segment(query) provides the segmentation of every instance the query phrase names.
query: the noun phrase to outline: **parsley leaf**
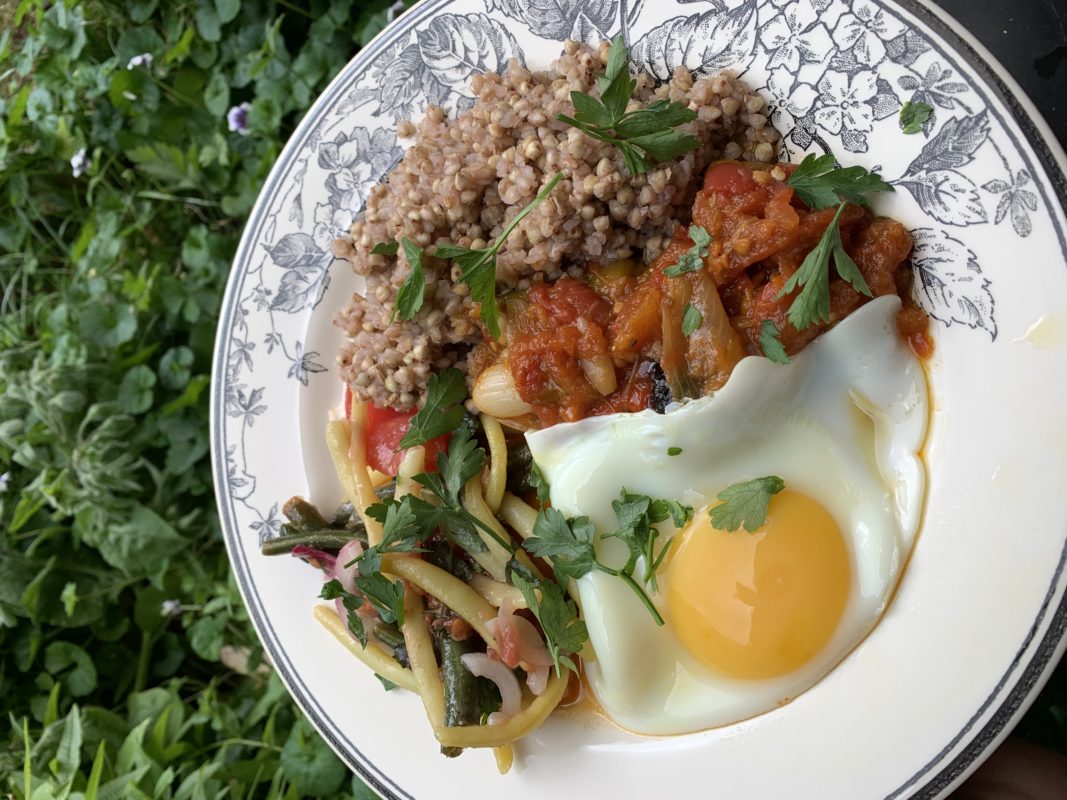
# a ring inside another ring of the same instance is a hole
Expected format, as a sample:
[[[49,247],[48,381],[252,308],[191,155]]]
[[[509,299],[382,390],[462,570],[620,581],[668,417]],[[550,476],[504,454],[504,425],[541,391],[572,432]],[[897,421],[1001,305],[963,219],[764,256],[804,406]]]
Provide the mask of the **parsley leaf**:
[[[450,439],[448,450],[437,455],[438,473],[424,473],[414,476],[415,480],[430,490],[443,502],[450,507],[460,507],[459,494],[468,480],[481,472],[485,459],[485,452],[472,437],[469,430],[464,426],[459,428]]]
[[[579,129],[592,138],[613,144],[620,150],[627,170],[633,175],[648,172],[656,162],[668,161],[699,147],[701,143],[697,137],[674,129],[697,118],[697,114],[682,103],[663,99],[651,102],[644,107],[627,112],[627,106],[636,88],[636,82],[629,74],[627,49],[621,37],[616,37],[612,43],[604,76],[598,76],[600,99],[581,92],[571,92],[571,99],[575,109],[574,117],[558,113],[557,119]]]
[[[746,531],[753,532],[765,523],[771,497],[781,491],[785,485],[781,478],[772,475],[729,486],[716,496],[722,503],[712,508],[710,515],[712,525],[718,529],[732,532],[743,526]]]
[[[404,619],[403,601],[404,597],[404,591],[403,584],[399,579],[391,581],[379,572],[363,576],[361,564],[361,573],[353,579],[356,586],[377,612],[384,622],[403,625]]]
[[[588,638],[587,626],[579,618],[576,604],[566,596],[562,587],[553,580],[536,581],[532,576],[525,576],[517,570],[512,570],[510,578],[512,584],[520,589],[530,609],[540,624],[545,636],[546,644],[555,666],[556,674],[561,675],[561,665],[577,673],[578,669],[571,655],[579,652]],[[540,589],[540,599],[536,590]]]
[[[672,518],[679,528],[692,518],[693,508],[671,500],[653,500],[643,495],[630,494],[623,489],[619,500],[612,503],[621,528],[603,536],[621,538],[630,549],[630,558],[621,569],[610,568],[598,560],[594,543],[595,529],[588,517],[568,519],[557,509],[549,507],[540,510],[534,524],[533,535],[523,542],[523,547],[534,556],[551,558],[557,580],[564,582],[570,578],[581,578],[595,569],[623,580],[639,598],[658,625],[664,625],[664,620],[644,589],[633,576],[638,558],[645,556],[647,576],[655,589],[655,570],[667,549],[662,549],[659,560],[654,558],[655,542],[660,533],[652,524]]]
[[[581,578],[597,567],[597,559],[593,542],[595,529],[589,518],[584,516],[569,520],[557,509],[549,507],[539,511],[534,524],[533,535],[523,542],[523,547],[537,557],[551,557],[556,575],[565,578]]]
[[[691,303],[687,303],[684,309],[683,313],[681,329],[683,335],[687,337],[697,330],[703,322],[703,318],[699,310]]]
[[[344,607],[347,612],[347,625],[350,631],[365,649],[367,646],[368,638],[363,620],[356,612],[363,604],[363,598],[345,591],[339,580],[333,579],[323,584],[319,597],[325,600],[341,599]]]
[[[429,377],[427,398],[422,408],[411,418],[409,430],[399,442],[399,449],[404,449],[423,444],[432,439],[456,429],[463,419],[464,409],[461,403],[467,397],[466,379],[458,369],[450,368]]]
[[[535,208],[545,200],[563,177],[562,172],[557,172],[530,203],[511,219],[502,232],[490,245],[483,249],[470,249],[446,243],[437,245],[434,255],[439,258],[453,260],[462,270],[459,280],[469,286],[472,299],[480,304],[480,316],[493,339],[500,338],[499,311],[496,300],[496,259],[498,251],[517,225]]]
[[[399,244],[394,241],[389,242],[381,242],[377,244],[371,249],[370,253],[376,255],[393,256],[397,255],[399,248]]]
[[[927,103],[906,101],[901,108],[899,115],[899,126],[906,135],[918,134],[935,110]]]
[[[689,237],[694,243],[678,260],[676,264],[664,269],[664,275],[668,277],[676,277],[683,274],[703,269],[703,258],[708,255],[708,249],[713,237],[701,226],[691,225],[688,231]]]
[[[683,448],[674,446],[673,447],[669,447],[667,451],[667,455],[672,457],[679,455],[683,452]]]
[[[830,208],[843,200],[865,206],[869,205],[865,193],[893,191],[893,187],[884,181],[879,174],[871,172],[860,166],[835,169],[836,160],[830,153],[821,156],[807,155],[789,177],[787,183],[794,188],[797,196],[812,209]]]
[[[400,240],[409,266],[409,271],[398,292],[394,314],[399,316],[403,321],[411,320],[424,303],[425,277],[422,262],[423,251],[409,238],[405,237]]]
[[[536,462],[531,459],[529,471],[530,481],[535,489],[538,500],[542,504],[547,504],[550,499],[550,486]]]
[[[658,587],[654,568],[660,560],[656,558],[656,543],[661,533],[653,525],[671,518],[676,527],[682,527],[692,518],[693,508],[673,500],[661,499],[654,500],[644,495],[630,493],[623,489],[620,494],[620,499],[611,502],[620,528],[612,532],[605,534],[605,538],[620,538],[630,549],[630,557],[622,571],[632,573],[639,558],[644,557],[646,579],[654,590]]]
[[[766,319],[761,323],[760,338],[760,345],[765,357],[776,363],[785,364],[789,363],[790,359],[780,340],[780,332],[772,320]]]
[[[384,690],[388,692],[398,687],[396,684],[377,673],[375,673],[375,676],[379,681],[382,685]]]
[[[842,201],[833,219],[816,246],[805,258],[798,269],[789,279],[774,299],[780,299],[790,293],[798,286],[804,287],[791,304],[788,313],[789,320],[798,331],[818,322],[828,322],[830,309],[829,272],[831,254],[837,274],[852,285],[858,292],[870,297],[872,294],[856,264],[845,251],[840,235],[838,221],[846,205]],[[761,331],[761,345],[763,340]]]
[[[437,457],[438,472],[415,475],[414,480],[429,490],[441,502],[442,508],[412,498],[412,507],[416,514],[422,513],[425,519],[430,519],[469,552],[484,552],[485,546],[473,529],[478,527],[509,552],[515,551],[513,543],[503,538],[493,529],[463,507],[460,494],[466,482],[480,473],[485,463],[485,452],[472,437],[470,429],[466,426],[460,426],[451,437],[447,453],[439,453]]]

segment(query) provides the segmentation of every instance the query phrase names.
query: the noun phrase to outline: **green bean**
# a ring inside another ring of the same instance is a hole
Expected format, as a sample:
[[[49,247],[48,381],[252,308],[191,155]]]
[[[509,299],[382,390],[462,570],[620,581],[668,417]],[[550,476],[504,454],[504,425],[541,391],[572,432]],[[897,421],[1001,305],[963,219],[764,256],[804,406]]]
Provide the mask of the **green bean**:
[[[297,530],[305,531],[327,529],[330,525],[313,505],[301,497],[293,496],[282,506],[282,513]]]
[[[261,546],[261,553],[268,556],[288,554],[297,546],[301,545],[321,550],[336,551],[354,538],[353,532],[338,531],[329,529],[323,529],[285,534],[265,541]]]
[[[434,632],[439,652],[441,677],[444,691],[445,709],[445,725],[451,727],[479,724],[480,717],[479,689],[477,679],[466,667],[461,660],[462,655],[475,651],[475,637],[471,635],[462,640],[455,640],[445,627],[435,627]],[[442,754],[449,757],[458,756],[463,748],[441,747]]]

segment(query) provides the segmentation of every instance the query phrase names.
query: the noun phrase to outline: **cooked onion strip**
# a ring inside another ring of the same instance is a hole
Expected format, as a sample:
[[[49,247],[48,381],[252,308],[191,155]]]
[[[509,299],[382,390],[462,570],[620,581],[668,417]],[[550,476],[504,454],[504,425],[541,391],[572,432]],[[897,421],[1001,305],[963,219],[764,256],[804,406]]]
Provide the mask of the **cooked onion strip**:
[[[534,698],[530,704],[503,724],[494,726],[486,725],[455,727],[440,727],[435,729],[436,737],[443,746],[471,748],[480,747],[497,747],[511,743],[529,734],[540,726],[561,701],[566,690],[569,673],[565,671],[558,677],[553,670],[545,691],[541,696]]]
[[[381,541],[383,533],[381,523],[366,515],[365,509],[378,501],[367,470],[363,429],[366,414],[364,405],[354,403],[352,407],[352,421],[338,420],[329,422],[326,429],[327,443],[340,482],[349,500],[357,511],[365,526],[370,544],[376,544]]]
[[[426,593],[435,597],[470,624],[490,648],[497,649],[496,641],[485,623],[497,616],[497,609],[492,606],[467,584],[450,573],[423,560],[395,554],[384,554],[382,558],[382,571],[398,576],[410,582]]]
[[[478,377],[472,389],[471,398],[474,404],[479,411],[497,418],[504,419],[523,416],[534,410],[520,396],[505,357],[501,357],[497,362],[483,371]]]
[[[483,413],[480,418],[483,429],[486,435],[489,447],[489,469],[485,472],[484,495],[486,503],[493,513],[497,512],[500,506],[507,478],[507,448],[502,428],[499,421]]]
[[[485,653],[465,653],[460,658],[467,670],[476,677],[483,677],[493,682],[498,688],[501,698],[501,709],[492,713],[487,716],[490,727],[500,725],[516,715],[521,710],[522,690],[515,673],[501,661],[495,660]]]
[[[424,607],[422,598],[417,592],[405,591],[404,598],[404,622],[402,629],[409,660],[427,716],[435,729],[444,727],[445,712],[444,703],[444,691],[431,635],[423,615]]]
[[[380,646],[370,641],[365,649],[349,632],[346,625],[337,615],[333,607],[325,605],[315,605],[313,612],[315,619],[338,641],[353,655],[377,674],[402,688],[415,692],[419,692],[419,686],[411,670],[402,667]]]

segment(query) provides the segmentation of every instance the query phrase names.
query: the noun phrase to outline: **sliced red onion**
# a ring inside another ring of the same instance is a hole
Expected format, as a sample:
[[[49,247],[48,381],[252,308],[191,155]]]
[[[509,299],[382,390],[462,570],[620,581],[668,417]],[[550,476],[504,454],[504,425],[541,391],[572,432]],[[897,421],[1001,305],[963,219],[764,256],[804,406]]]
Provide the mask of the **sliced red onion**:
[[[339,580],[343,588],[350,593],[358,593],[355,585],[354,580],[358,572],[358,564],[346,565],[363,553],[363,547],[360,541],[356,539],[352,539],[343,546],[338,553],[333,571],[333,577]]]
[[[323,570],[328,573],[332,573],[336,561],[335,556],[325,551],[321,550],[305,545],[295,545],[291,552],[293,556],[307,560],[313,560],[317,562]]]
[[[501,660],[512,668],[520,666],[529,673],[536,668],[550,666],[554,663],[546,646],[536,628],[530,621],[514,613],[510,600],[506,599],[499,609],[497,618],[487,622],[487,626],[497,642]]]
[[[501,724],[519,712],[521,705],[521,688],[515,674],[503,663],[492,659],[484,653],[470,653],[460,656],[468,671],[477,677],[484,677],[492,681],[498,687],[502,700],[501,711],[490,714],[487,721],[491,725]]]

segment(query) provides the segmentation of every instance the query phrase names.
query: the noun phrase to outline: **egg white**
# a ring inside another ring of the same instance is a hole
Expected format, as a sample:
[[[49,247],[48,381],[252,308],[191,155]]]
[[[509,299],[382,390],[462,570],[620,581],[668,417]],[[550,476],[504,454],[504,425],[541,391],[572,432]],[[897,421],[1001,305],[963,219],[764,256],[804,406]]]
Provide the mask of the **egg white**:
[[[783,366],[755,356],[740,361],[726,385],[712,396],[686,403],[662,415],[650,411],[590,418],[527,434],[531,453],[550,483],[552,504],[568,516],[588,515],[601,533],[617,527],[611,504],[622,489],[686,503],[698,509],[715,501],[715,495],[731,483],[771,474],[782,476],[787,486],[820,502],[837,522],[845,539],[853,575],[844,614],[829,642],[817,656],[790,674],[770,679],[746,680],[727,677],[704,666],[681,645],[671,628],[667,602],[668,568],[655,600],[668,622],[659,628],[625,584],[603,573],[593,573],[578,581],[581,605],[597,660],[586,664],[589,683],[606,714],[626,729],[645,734],[683,733],[728,724],[775,708],[815,684],[872,630],[888,601],[919,528],[925,488],[925,470],[919,454],[925,438],[929,403],[923,367],[894,331],[900,300],[883,296],[862,307]],[[601,559],[616,566],[626,560],[622,542],[609,539],[597,544]],[[668,456],[671,447],[682,448],[680,455]]]

